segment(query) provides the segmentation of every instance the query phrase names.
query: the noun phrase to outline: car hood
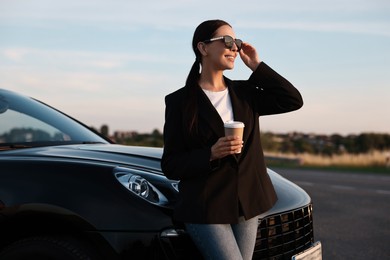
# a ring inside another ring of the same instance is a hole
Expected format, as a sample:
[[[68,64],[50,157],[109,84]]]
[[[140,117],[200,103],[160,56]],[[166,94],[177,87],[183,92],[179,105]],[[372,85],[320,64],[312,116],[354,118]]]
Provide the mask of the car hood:
[[[86,162],[91,161],[108,164],[115,166],[135,166],[143,168],[149,168],[161,173],[160,162],[162,154],[162,148],[134,146],[129,146],[113,144],[76,144],[72,145],[49,146],[23,149],[0,152],[0,156],[3,158],[9,156],[14,159],[23,157],[23,159],[46,160],[60,160],[65,159],[68,161]]]
[[[148,147],[136,146],[130,146],[111,144],[97,144],[93,145],[79,145],[78,148],[79,149],[87,151],[105,152],[112,153],[121,154],[125,154],[133,156],[144,157],[160,160],[162,156],[163,148]]]
[[[89,162],[91,161],[114,166],[134,167],[158,174],[162,175],[160,164],[163,148],[118,145],[116,144],[82,144],[78,145],[69,145],[46,147],[42,147],[8,151],[0,153],[2,160],[9,155],[9,158],[15,159],[32,160],[60,160],[73,161],[78,163]],[[267,169],[270,177],[277,193],[278,199],[275,205],[268,211],[263,213],[260,217],[263,217],[291,210],[291,209],[304,207],[311,203],[311,198],[303,189],[270,169]]]

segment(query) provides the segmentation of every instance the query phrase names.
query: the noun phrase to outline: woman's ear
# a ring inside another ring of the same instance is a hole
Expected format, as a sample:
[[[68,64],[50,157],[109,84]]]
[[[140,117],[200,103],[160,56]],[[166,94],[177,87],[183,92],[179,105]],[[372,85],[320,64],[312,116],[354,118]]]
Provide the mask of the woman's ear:
[[[199,51],[202,55],[203,56],[207,56],[207,51],[206,44],[202,42],[199,42],[197,45],[197,47]]]

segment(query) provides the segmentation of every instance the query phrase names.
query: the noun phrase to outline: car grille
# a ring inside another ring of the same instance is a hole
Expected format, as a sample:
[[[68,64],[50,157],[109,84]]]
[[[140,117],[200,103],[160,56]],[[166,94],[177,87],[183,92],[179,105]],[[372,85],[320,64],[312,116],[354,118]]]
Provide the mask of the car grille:
[[[312,209],[312,205],[310,204],[301,208],[279,214],[269,216],[260,220],[257,234],[257,238],[254,251],[253,259],[270,260],[291,259],[292,256],[303,251],[314,243]],[[180,233],[180,236],[165,236],[160,237],[160,242],[165,252],[165,259],[196,260],[202,259],[198,251],[188,235],[183,229]]]
[[[291,256],[306,249],[314,242],[313,229],[312,206],[311,204],[307,206],[293,211],[292,211],[270,216],[260,220],[257,237],[253,259],[291,259]]]

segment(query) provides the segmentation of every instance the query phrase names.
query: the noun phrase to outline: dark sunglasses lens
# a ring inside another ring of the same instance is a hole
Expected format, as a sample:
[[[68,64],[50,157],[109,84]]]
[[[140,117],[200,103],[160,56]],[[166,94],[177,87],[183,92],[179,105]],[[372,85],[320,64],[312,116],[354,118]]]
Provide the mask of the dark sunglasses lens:
[[[228,36],[225,36],[224,39],[225,44],[226,48],[231,49],[233,48],[233,44],[235,43],[237,47],[238,51],[240,51],[242,46],[242,41],[239,39],[235,39],[235,41],[232,37]]]
[[[233,42],[234,42],[233,38],[229,36],[225,36],[224,38],[224,42],[226,47],[227,48],[231,49],[233,46]]]
[[[236,38],[235,43],[238,49],[238,51],[240,51],[242,47],[242,40],[238,39],[237,40]]]

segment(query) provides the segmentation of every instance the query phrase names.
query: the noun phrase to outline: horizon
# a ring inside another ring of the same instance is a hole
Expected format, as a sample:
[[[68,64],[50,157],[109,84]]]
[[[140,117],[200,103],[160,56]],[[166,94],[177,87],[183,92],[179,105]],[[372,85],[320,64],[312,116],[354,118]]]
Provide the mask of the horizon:
[[[264,134],[265,133],[269,133],[278,135],[293,134],[313,135],[318,136],[326,136],[339,135],[343,137],[352,136],[358,136],[364,134],[385,135],[389,135],[390,137],[390,132],[371,132],[349,133],[345,134],[335,133],[330,133],[328,134],[311,132],[293,131],[286,132],[266,131],[260,129],[260,132]],[[117,129],[111,129],[109,125],[105,124],[102,124],[102,125],[98,127],[94,126],[90,126],[88,127],[93,128],[96,130],[100,133],[101,133],[101,127],[103,126],[107,126],[109,135],[111,138],[116,132],[121,133],[129,133],[133,132],[139,134],[152,134],[155,130],[159,131],[160,134],[164,134],[162,129],[154,128],[149,131],[141,131],[129,129],[128,130],[124,129],[119,130]]]
[[[56,108],[89,126],[100,127],[105,124],[116,130],[129,129],[139,132],[158,130],[163,131],[165,105],[163,97],[183,86],[194,59],[191,43],[193,33],[197,25],[204,20],[219,18],[231,23],[237,37],[255,46],[262,60],[292,83],[302,93],[304,105],[300,110],[284,114],[260,117],[261,132],[297,132],[330,135],[335,134],[345,135],[364,133],[390,133],[389,113],[390,109],[390,2],[382,0],[332,0],[318,3],[307,0],[291,2],[287,0],[272,2],[261,0],[252,0],[232,8],[223,1],[153,1],[133,3],[123,0],[113,2],[105,0],[87,1],[70,0],[65,2],[44,0],[32,1],[16,0],[12,1],[1,1],[0,16],[0,87],[18,92],[38,99]],[[224,72],[230,79],[247,79],[251,72],[237,57],[234,70]]]

